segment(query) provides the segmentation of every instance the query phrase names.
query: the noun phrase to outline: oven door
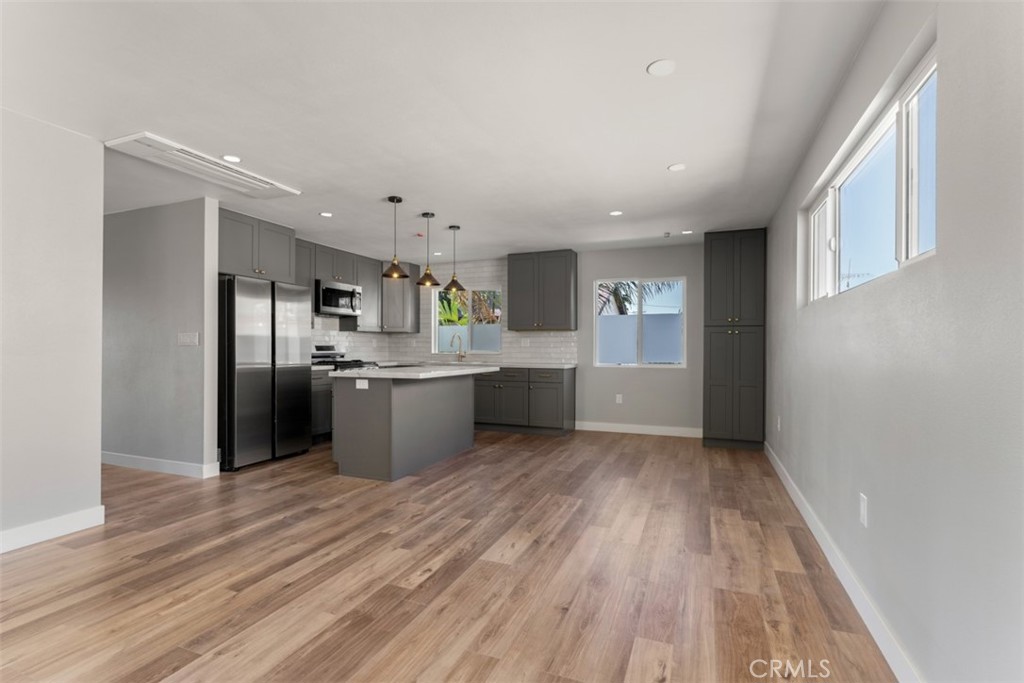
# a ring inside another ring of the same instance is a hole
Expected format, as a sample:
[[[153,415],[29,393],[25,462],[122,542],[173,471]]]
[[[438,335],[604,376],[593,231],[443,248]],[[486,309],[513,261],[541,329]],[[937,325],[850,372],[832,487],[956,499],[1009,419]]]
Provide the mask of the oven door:
[[[361,314],[361,287],[357,286],[317,280],[316,285],[317,296],[316,301],[316,312],[320,315],[351,316],[357,316]]]

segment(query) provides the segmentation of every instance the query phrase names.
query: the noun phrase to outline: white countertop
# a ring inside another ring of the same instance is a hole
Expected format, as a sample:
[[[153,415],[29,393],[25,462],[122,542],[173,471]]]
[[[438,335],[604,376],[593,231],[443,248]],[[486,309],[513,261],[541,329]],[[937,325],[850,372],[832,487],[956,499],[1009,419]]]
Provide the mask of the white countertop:
[[[577,367],[576,363],[525,362],[496,362],[474,361],[465,361],[458,363],[454,361],[434,360],[430,361],[381,361],[382,366],[388,363],[421,363],[425,365],[468,366],[499,366],[499,368],[525,368],[548,369],[572,369]]]
[[[535,363],[519,362],[504,362],[499,365],[503,368],[525,368],[548,369],[572,369],[577,367],[577,363],[551,363],[539,362]]]
[[[422,380],[469,375],[499,371],[500,367],[496,365],[479,365],[468,363],[445,365],[418,365],[410,367],[372,368],[351,369],[330,372],[329,376],[333,378],[356,379],[389,379]]]

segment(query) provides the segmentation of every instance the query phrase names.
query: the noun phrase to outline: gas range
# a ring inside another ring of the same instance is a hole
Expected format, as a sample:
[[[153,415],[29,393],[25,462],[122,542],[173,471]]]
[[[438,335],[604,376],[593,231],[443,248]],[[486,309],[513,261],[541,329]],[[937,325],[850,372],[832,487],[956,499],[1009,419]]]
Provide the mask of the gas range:
[[[314,367],[323,367],[335,370],[358,369],[372,367],[378,367],[376,363],[371,361],[364,361],[356,359],[349,359],[345,358],[345,352],[338,350],[335,345],[324,345],[316,344],[311,355],[311,362]]]

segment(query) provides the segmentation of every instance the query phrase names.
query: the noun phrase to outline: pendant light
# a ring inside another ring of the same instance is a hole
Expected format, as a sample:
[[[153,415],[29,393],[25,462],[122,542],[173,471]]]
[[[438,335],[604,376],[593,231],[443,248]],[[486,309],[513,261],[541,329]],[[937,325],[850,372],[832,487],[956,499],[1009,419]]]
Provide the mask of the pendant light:
[[[466,291],[457,278],[456,269],[456,237],[457,233],[460,229],[460,226],[456,225],[450,225],[448,229],[452,231],[453,243],[453,273],[451,281],[443,289],[450,292],[461,292]]]
[[[427,255],[425,271],[422,277],[417,281],[417,285],[424,287],[431,287],[440,286],[440,283],[432,274],[429,260],[430,256],[430,219],[436,215],[431,212],[425,212],[420,215],[427,220],[426,239]]]
[[[393,258],[390,265],[382,274],[382,278],[400,279],[410,277],[402,268],[399,263],[397,256],[397,205],[403,201],[400,196],[388,196],[388,201],[392,203],[394,208],[394,217],[393,221],[394,231],[394,247]]]

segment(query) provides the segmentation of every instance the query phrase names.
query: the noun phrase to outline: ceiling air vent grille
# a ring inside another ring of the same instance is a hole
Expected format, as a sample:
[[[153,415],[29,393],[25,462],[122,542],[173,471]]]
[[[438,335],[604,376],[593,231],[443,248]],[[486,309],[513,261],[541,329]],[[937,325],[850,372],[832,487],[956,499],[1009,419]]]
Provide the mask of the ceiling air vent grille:
[[[107,147],[199,178],[237,191],[253,197],[270,198],[301,194],[298,190],[221,161],[215,158],[147,132],[142,132],[105,142]]]

